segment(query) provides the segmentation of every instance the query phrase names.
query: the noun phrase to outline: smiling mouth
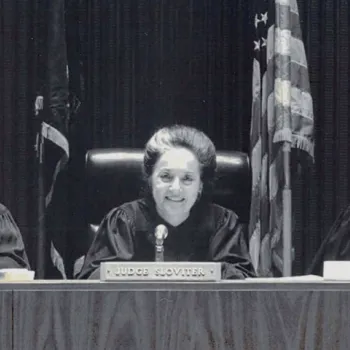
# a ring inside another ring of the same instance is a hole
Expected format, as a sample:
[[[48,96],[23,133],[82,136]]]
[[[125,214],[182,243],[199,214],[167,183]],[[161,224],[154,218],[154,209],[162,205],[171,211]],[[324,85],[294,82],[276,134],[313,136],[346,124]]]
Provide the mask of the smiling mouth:
[[[168,200],[174,202],[180,203],[184,201],[184,199],[171,198],[167,197],[165,198]]]

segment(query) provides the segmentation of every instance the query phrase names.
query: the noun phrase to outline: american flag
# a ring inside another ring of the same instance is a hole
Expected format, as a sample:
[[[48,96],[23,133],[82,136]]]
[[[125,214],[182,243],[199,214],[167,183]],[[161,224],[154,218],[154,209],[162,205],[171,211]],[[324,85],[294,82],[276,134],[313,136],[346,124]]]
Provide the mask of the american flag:
[[[67,278],[64,264],[64,260],[58,246],[64,246],[65,225],[63,212],[67,210],[65,200],[65,191],[62,187],[58,190],[57,181],[62,170],[66,168],[69,157],[69,144],[67,139],[69,115],[69,98],[66,37],[65,24],[65,0],[60,0],[41,3],[40,12],[44,13],[47,22],[41,34],[44,38],[40,53],[41,57],[39,70],[44,70],[42,94],[36,95],[35,106],[35,113],[40,124],[37,136],[36,148],[39,168],[38,175],[39,191],[38,228],[37,273],[39,278],[47,278],[47,265],[46,256],[50,254],[51,262],[63,278]],[[53,200],[54,195],[60,197],[60,201]],[[47,255],[47,248],[51,249]]]
[[[283,206],[282,193],[284,185],[283,147],[287,145],[304,151],[313,158],[314,142],[313,136],[314,122],[313,106],[309,81],[307,63],[299,19],[298,7],[296,0],[255,0],[254,16],[255,36],[253,46],[254,52],[252,86],[251,154],[252,180],[252,197],[249,230],[249,248],[254,267],[260,276],[271,276],[282,272],[283,260],[282,256]]]

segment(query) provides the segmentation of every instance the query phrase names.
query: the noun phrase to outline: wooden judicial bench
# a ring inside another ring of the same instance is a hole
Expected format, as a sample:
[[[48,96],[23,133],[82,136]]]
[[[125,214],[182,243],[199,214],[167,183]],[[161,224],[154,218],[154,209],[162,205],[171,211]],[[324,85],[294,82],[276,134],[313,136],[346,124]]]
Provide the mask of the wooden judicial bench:
[[[0,335],[1,350],[13,349],[20,350],[81,350],[117,349],[122,350],[193,350],[298,349],[313,349],[317,350],[350,349],[350,283],[323,282],[251,282],[243,281],[210,283],[199,282],[173,283],[73,281],[34,281],[30,283],[0,283],[1,320]]]

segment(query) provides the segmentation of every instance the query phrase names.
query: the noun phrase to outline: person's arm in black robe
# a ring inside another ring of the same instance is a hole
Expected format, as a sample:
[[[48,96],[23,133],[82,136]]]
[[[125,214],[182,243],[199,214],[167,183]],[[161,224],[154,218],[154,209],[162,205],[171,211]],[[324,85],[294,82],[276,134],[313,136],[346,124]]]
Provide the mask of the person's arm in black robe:
[[[26,254],[22,237],[20,231],[11,214],[7,208],[0,203],[0,269],[5,268],[25,268],[30,269],[28,259]]]
[[[244,225],[240,223],[237,216],[234,212],[228,210],[224,212],[224,217],[219,222],[217,230],[210,240],[209,253],[208,261],[209,260],[222,263],[222,279],[242,279],[248,277],[255,277],[256,275],[254,268],[252,264],[245,239],[244,230]]]
[[[107,214],[105,218],[102,220],[95,238],[87,254],[81,271],[77,277],[79,279],[100,279],[100,266],[101,262],[116,261],[130,261],[134,255],[134,222],[127,216],[126,212],[119,208],[115,208]]]

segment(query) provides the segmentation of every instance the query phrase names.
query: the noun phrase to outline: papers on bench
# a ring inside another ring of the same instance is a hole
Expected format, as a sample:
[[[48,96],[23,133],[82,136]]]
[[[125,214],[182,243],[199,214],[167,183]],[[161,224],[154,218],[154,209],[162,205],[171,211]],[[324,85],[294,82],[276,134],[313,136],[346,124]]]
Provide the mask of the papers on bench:
[[[32,281],[34,278],[35,272],[27,269],[15,268],[6,268],[4,269],[0,269],[0,282],[19,281]]]
[[[350,261],[325,261],[324,264],[324,270],[323,272],[324,280],[333,281],[350,281]]]
[[[313,282],[318,281],[316,282],[322,281],[325,279],[324,278],[320,276],[314,275],[304,275],[300,276],[280,277],[264,277],[250,278],[246,278],[245,281],[254,282],[269,282],[273,283],[280,282],[282,283],[287,282]]]

